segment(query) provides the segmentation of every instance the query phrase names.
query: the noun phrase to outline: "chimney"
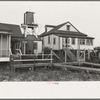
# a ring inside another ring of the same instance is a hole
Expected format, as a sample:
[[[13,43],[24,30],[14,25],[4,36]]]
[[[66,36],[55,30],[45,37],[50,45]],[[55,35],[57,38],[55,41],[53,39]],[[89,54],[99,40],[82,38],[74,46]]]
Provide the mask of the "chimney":
[[[45,24],[45,32],[47,32],[47,26]]]

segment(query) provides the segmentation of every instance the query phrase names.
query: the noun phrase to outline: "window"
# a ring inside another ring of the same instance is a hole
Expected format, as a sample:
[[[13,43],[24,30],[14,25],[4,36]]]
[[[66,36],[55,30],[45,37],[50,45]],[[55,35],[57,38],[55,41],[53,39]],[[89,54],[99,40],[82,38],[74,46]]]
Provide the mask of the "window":
[[[53,38],[53,44],[56,44],[56,38]]]
[[[15,43],[15,49],[20,49],[19,43]]]
[[[93,40],[91,39],[87,39],[86,42],[87,45],[93,45]]]
[[[69,44],[70,43],[70,39],[68,38],[66,38],[65,41],[66,44]]]
[[[80,45],[85,45],[85,39],[80,39]]]
[[[90,45],[89,39],[87,39],[86,42],[87,45]]]
[[[70,25],[67,25],[67,31],[70,31]]]
[[[67,45],[68,43],[68,39],[66,37],[65,41]]]
[[[33,47],[34,51],[36,49],[38,49],[38,45],[37,42],[33,42]]]
[[[72,45],[75,45],[75,38],[72,38]]]
[[[94,40],[90,39],[90,45],[93,45],[93,41]]]
[[[50,34],[48,37],[48,44],[50,44]]]

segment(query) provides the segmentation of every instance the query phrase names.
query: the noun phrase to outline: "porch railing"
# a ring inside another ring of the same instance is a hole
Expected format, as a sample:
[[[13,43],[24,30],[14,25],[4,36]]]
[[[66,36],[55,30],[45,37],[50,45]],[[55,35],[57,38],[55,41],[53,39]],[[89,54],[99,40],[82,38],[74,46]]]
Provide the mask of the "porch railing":
[[[11,51],[9,50],[0,50],[0,57],[10,57]]]

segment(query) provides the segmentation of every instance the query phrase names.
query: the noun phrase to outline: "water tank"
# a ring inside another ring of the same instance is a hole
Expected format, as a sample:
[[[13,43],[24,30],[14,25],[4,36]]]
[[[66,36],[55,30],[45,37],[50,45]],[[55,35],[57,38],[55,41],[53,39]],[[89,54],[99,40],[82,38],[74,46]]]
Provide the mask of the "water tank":
[[[34,12],[30,12],[28,10],[25,14],[24,12],[24,24],[27,25],[32,25],[34,22]]]

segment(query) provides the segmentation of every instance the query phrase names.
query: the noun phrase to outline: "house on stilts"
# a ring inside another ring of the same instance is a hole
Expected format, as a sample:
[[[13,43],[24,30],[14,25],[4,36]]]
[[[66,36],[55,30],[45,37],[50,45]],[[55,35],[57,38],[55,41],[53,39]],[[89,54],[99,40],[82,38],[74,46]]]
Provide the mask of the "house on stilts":
[[[74,59],[75,57],[71,51],[72,50],[93,50],[94,48],[93,43],[94,37],[89,37],[88,35],[81,32],[73,25],[68,21],[69,22],[66,22],[56,26],[52,25],[45,25],[45,32],[40,35],[41,39],[42,37],[43,44],[43,48],[48,47],[54,50],[61,50],[66,49],[67,51],[68,56],[72,58],[71,59],[75,60]]]

